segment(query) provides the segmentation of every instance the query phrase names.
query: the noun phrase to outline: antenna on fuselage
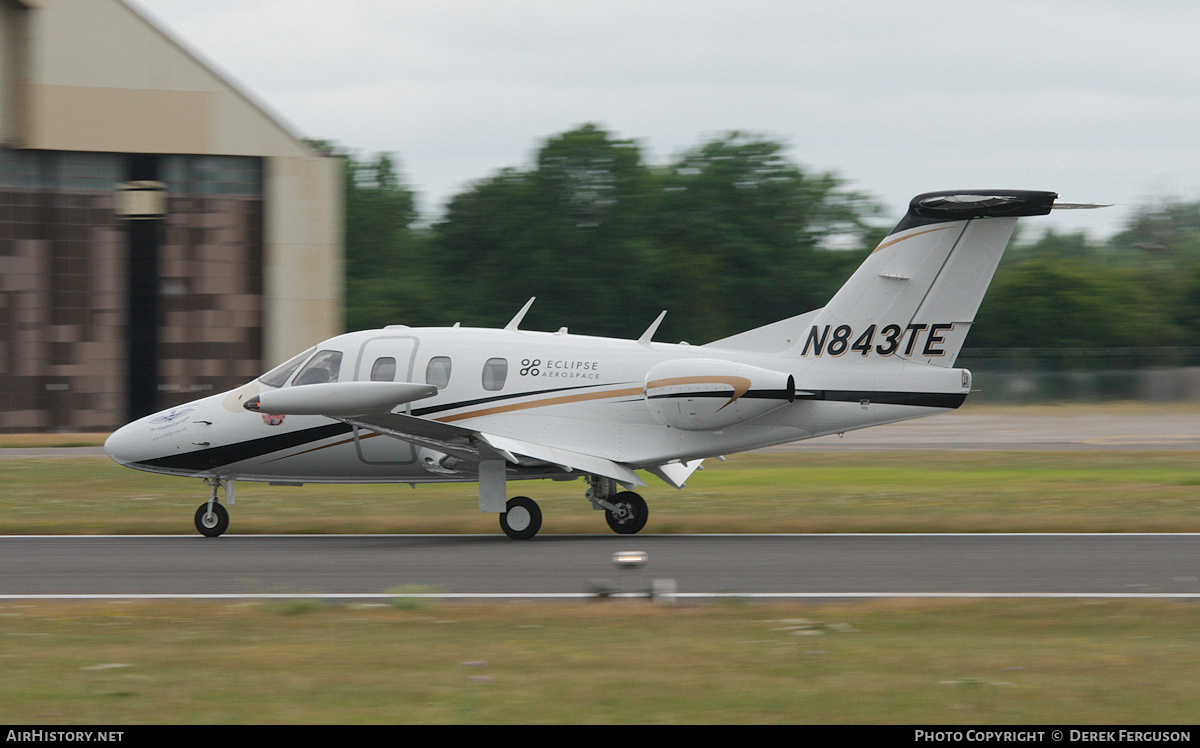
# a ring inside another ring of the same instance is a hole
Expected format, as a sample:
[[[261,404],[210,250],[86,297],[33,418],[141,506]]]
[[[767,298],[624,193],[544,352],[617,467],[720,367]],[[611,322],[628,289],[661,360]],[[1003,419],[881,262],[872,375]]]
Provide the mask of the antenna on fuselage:
[[[663,310],[655,320],[638,339],[637,342],[641,344],[646,344],[650,343],[653,336],[666,315],[667,311]]]
[[[532,305],[536,297],[531,297],[509,323],[505,326],[504,330],[517,330],[520,323]]]

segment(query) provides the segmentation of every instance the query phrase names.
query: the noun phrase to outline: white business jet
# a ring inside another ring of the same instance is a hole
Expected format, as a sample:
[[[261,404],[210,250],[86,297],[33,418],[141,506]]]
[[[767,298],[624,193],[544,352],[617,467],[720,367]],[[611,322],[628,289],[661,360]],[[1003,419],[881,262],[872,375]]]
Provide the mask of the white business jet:
[[[497,513],[502,530],[513,539],[531,539],[541,527],[541,509],[528,497],[507,498],[507,481],[526,479],[586,480],[586,498],[616,533],[635,534],[647,524],[647,503],[634,489],[646,485],[639,470],[680,489],[707,458],[949,411],[961,405],[971,389],[971,372],[952,367],[1019,217],[1045,215],[1054,207],[1099,207],[1057,203],[1053,192],[999,190],[928,193],[913,198],[904,217],[825,307],[701,346],[652,342],[663,314],[635,341],[518,329],[531,301],[502,329],[390,327],[341,335],[321,343],[240,388],[142,418],[114,432],[104,446],[113,460],[135,469],[203,478],[212,490],[194,516],[198,532],[214,538],[228,529],[229,515],[218,493],[232,506],[237,479],[282,484],[361,482],[478,482],[480,511]]]

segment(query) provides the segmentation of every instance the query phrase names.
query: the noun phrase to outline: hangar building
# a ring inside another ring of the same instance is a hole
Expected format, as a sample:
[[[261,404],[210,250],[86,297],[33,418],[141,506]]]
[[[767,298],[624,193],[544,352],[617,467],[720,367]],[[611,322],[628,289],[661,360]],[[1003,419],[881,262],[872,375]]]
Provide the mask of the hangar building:
[[[0,432],[107,430],[145,414],[241,384],[323,338],[342,332],[342,161],[305,143],[194,55],[121,0],[0,0]]]

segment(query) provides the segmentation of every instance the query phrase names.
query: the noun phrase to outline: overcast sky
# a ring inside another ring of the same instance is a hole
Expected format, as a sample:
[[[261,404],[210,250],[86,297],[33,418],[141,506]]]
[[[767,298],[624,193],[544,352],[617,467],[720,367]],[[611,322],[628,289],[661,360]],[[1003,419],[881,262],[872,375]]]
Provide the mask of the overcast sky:
[[[835,172],[853,188],[877,198],[891,221],[900,218],[910,197],[920,192],[960,188],[1054,189],[1067,201],[1115,203],[1103,211],[1059,211],[1039,224],[1101,237],[1119,229],[1135,207],[1166,198],[1200,200],[1200,3],[1193,0],[940,0],[590,0],[126,0],[257,101],[299,136],[327,139],[362,155],[394,153],[425,214],[435,215],[451,195],[505,167],[527,168],[543,140],[589,121],[641,144],[647,161],[661,163],[729,129],[755,133],[786,143],[790,157],[808,170]]]

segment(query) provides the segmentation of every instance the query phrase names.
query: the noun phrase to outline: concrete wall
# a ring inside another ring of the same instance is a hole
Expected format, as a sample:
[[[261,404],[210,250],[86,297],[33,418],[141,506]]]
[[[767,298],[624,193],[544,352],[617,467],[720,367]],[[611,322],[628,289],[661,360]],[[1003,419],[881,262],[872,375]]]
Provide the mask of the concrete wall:
[[[265,314],[264,371],[344,329],[344,284],[342,165],[340,159],[330,157],[317,159],[276,157],[267,160],[265,190],[264,310]],[[330,189],[329,185],[337,185],[337,191]]]
[[[201,58],[119,0],[0,0],[0,143],[17,149],[81,152],[255,156],[264,159],[263,210],[263,370],[320,341],[343,331],[343,286],[342,169],[340,160],[310,147],[242,91],[211,69]]]

